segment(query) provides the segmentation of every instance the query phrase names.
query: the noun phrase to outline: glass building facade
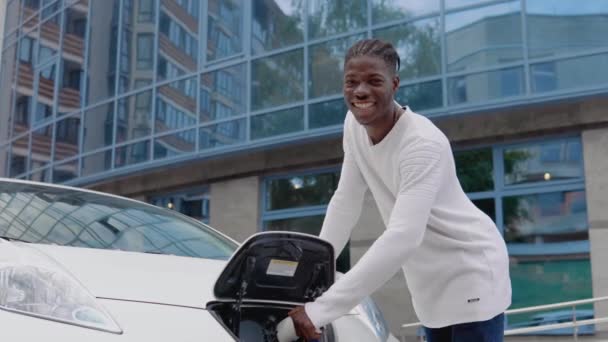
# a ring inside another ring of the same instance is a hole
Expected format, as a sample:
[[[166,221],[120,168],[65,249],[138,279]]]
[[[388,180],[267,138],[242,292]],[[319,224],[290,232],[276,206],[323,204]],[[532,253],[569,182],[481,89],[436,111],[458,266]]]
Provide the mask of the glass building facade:
[[[346,108],[341,95],[343,58],[347,48],[358,39],[376,37],[393,42],[401,57],[399,100],[421,114],[436,119],[455,117],[474,112],[501,110],[529,104],[590,96],[608,92],[608,34],[608,1],[591,0],[334,0],[7,0],[0,81],[0,176],[81,185],[180,163],[263,148],[270,149],[303,141],[340,135]],[[498,142],[455,151],[458,173],[464,188],[477,205],[495,220],[510,247],[515,307],[590,297],[589,238],[581,134],[570,135],[506,143]],[[294,172],[282,172],[262,177],[259,229],[289,229],[317,233],[339,175],[339,165]],[[208,222],[210,201],[214,200],[205,186],[195,191],[173,192],[148,198],[152,203],[173,207]],[[513,318],[517,324],[535,320],[532,316]]]

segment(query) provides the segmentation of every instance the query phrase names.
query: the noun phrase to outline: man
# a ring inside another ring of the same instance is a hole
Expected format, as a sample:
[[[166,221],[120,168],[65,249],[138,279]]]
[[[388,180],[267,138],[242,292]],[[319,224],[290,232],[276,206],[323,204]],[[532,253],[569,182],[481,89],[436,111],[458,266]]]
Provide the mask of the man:
[[[427,119],[396,103],[393,98],[399,85],[398,69],[399,57],[392,45],[376,39],[358,41],[349,49],[345,58],[343,93],[349,109],[345,120],[343,142],[344,158],[339,185],[330,202],[320,236],[332,244],[337,254],[344,248],[358,219],[366,190],[371,191],[386,227],[385,231],[372,245],[357,264],[319,298],[290,312],[297,334],[307,340],[319,338],[318,329],[343,315],[390,279],[399,269],[403,269],[416,313],[424,326],[428,341],[502,341],[504,322],[503,313],[511,303],[511,293],[506,246],[493,221],[471,203],[458,182],[452,153],[447,137]]]

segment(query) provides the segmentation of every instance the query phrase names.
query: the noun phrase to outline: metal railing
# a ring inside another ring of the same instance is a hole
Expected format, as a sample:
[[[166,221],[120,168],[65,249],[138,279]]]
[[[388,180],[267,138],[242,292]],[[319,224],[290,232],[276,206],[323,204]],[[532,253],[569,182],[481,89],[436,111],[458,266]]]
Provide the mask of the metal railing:
[[[567,307],[572,309],[572,320],[567,322],[553,323],[527,327],[519,328],[506,329],[504,335],[509,336],[528,334],[555,329],[573,328],[573,336],[575,341],[578,341],[579,327],[593,324],[608,323],[608,315],[603,317],[596,317],[592,319],[577,320],[577,314],[576,307],[581,305],[590,304],[598,302],[608,301],[608,296],[580,300],[563,302],[551,304],[522,308],[507,310],[504,314],[510,315],[549,310],[557,309]],[[411,328],[422,328],[421,322],[402,324],[400,335],[401,341],[405,341],[405,330]],[[420,335],[419,340],[424,340]]]

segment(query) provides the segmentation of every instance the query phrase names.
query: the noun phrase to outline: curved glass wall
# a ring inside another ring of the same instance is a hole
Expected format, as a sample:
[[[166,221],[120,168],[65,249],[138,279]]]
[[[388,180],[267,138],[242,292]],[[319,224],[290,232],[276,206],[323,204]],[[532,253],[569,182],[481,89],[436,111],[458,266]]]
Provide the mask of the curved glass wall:
[[[182,160],[340,132],[346,110],[340,93],[344,52],[355,40],[373,36],[393,42],[401,57],[399,101],[430,117],[505,106],[540,98],[554,99],[608,91],[608,38],[596,32],[608,32],[608,3],[594,0],[428,0],[424,1],[390,0],[323,1],[319,0],[57,0],[51,1],[9,0],[2,51],[2,73],[0,80],[0,173],[14,177],[80,183],[110,175],[166,164],[177,158]]]

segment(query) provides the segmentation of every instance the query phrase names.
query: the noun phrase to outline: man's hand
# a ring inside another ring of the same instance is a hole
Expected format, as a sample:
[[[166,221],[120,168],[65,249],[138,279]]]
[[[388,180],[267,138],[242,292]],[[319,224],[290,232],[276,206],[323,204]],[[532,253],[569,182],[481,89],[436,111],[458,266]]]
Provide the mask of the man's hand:
[[[320,339],[321,335],[322,334],[318,333],[314,325],[306,313],[304,306],[298,306],[291,310],[288,314],[292,319],[294,324],[295,331],[298,336],[305,339],[305,341],[316,340]]]

